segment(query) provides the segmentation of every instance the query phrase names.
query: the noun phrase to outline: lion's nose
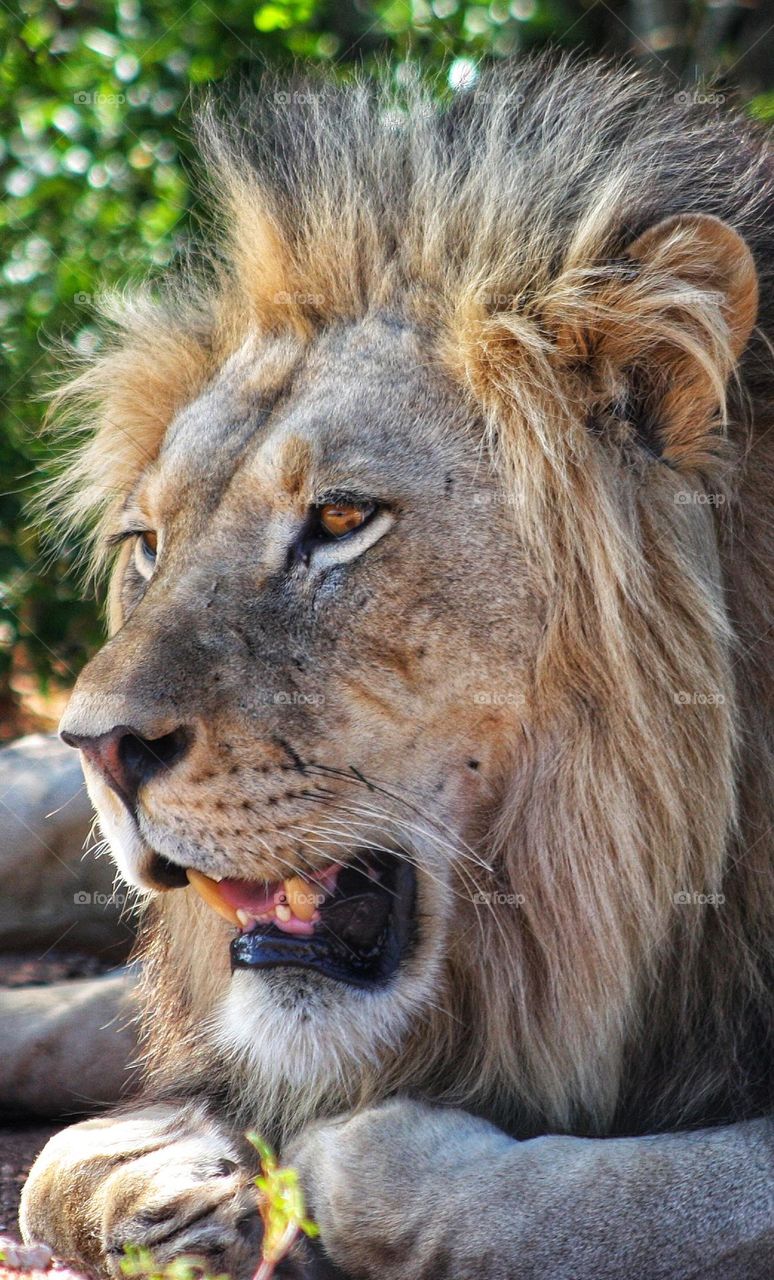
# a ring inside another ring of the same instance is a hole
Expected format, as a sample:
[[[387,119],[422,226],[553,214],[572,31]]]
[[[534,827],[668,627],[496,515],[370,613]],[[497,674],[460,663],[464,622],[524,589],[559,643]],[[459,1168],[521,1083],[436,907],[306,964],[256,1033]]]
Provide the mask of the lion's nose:
[[[100,772],[105,780],[130,808],[134,806],[139,787],[163,771],[172,768],[185,754],[190,746],[191,734],[186,728],[180,727],[159,737],[149,739],[142,736],[129,726],[119,725],[100,735],[92,736],[62,731],[60,735],[66,743],[82,751],[87,758]]]

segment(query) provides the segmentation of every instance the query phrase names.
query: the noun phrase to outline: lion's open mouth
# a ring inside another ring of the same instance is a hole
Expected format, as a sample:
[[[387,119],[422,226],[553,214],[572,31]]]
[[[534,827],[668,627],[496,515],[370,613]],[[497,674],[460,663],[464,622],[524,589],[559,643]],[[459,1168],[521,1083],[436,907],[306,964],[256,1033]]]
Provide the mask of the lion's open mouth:
[[[267,969],[296,967],[315,971],[328,978],[360,988],[383,985],[394,975],[413,941],[416,890],[415,875],[409,863],[401,857],[388,854],[330,868],[307,879],[296,875],[276,884],[232,879],[213,880],[196,871],[188,870],[189,882],[211,906],[241,930],[231,943],[231,968]]]

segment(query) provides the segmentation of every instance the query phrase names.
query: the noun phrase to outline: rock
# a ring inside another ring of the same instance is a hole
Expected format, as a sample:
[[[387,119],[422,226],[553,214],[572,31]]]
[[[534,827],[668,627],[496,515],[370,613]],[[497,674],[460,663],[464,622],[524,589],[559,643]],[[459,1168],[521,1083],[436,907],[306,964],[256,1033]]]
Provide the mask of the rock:
[[[0,1259],[6,1266],[17,1269],[32,1270],[45,1270],[51,1262],[53,1255],[52,1251],[46,1244],[36,1244],[24,1245],[8,1237],[0,1236]]]
[[[83,853],[94,816],[81,771],[78,754],[53,735],[36,734],[21,739],[0,751],[0,950],[27,950],[59,946],[96,951],[117,947],[116,961],[124,956],[130,928],[120,918],[125,896],[122,890],[113,891],[115,871],[109,856],[98,858],[91,852]]]

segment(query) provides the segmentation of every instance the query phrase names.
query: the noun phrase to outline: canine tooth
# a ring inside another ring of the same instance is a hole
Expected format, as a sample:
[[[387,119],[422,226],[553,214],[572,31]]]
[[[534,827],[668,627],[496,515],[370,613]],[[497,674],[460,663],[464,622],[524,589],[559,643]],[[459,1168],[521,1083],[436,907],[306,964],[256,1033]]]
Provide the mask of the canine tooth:
[[[275,909],[275,914],[278,919],[286,924],[291,919],[293,914],[289,906],[280,903]]]
[[[284,890],[287,902],[295,917],[305,922],[309,922],[313,920],[318,908],[324,900],[324,893],[320,890],[315,891],[314,887],[300,876],[294,876],[285,881]]]
[[[190,885],[208,905],[232,925],[239,925],[239,920],[236,911],[223,900],[217,888],[216,882],[200,871],[188,867],[186,874]]]

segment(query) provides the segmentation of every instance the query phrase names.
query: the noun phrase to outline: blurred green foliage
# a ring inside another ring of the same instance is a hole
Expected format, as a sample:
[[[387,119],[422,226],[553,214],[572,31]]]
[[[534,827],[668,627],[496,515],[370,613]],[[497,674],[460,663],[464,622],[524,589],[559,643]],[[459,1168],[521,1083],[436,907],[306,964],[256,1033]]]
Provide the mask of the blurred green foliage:
[[[82,593],[72,567],[77,548],[66,548],[52,561],[24,505],[45,465],[53,443],[40,435],[41,395],[56,361],[51,343],[63,335],[80,351],[90,351],[99,340],[91,319],[93,297],[103,284],[130,282],[168,264],[186,236],[192,211],[187,125],[191,99],[198,87],[242,66],[255,78],[263,67],[301,60],[339,68],[391,55],[398,71],[408,59],[419,59],[458,87],[480,58],[499,57],[551,41],[630,53],[666,67],[665,75],[705,78],[717,72],[740,84],[762,118],[774,116],[774,95],[766,78],[772,44],[755,26],[766,13],[748,0],[741,22],[736,5],[690,0],[640,4],[635,0],[497,0],[488,5],[454,0],[274,0],[256,5],[242,0],[117,0],[18,0],[0,7],[0,177],[3,189],[0,310],[4,399],[0,428],[0,714],[14,663],[35,672],[40,682],[71,680],[100,633],[97,609]],[[653,13],[671,18],[668,38],[649,28]]]

